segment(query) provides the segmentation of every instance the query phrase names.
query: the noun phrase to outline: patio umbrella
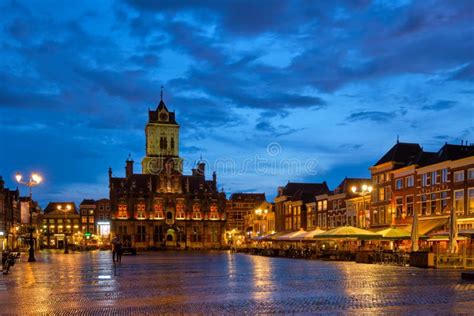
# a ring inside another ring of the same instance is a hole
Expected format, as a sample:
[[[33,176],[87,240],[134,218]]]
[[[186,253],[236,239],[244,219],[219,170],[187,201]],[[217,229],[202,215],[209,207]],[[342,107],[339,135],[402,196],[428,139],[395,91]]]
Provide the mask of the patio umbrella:
[[[412,244],[411,248],[412,252],[414,252],[418,251],[419,247],[418,246],[419,233],[418,232],[418,213],[416,210],[413,219],[411,234],[411,240]]]
[[[381,235],[367,230],[347,225],[335,228],[319,234],[315,234],[314,237],[316,239],[341,239],[345,238],[368,239],[376,239],[381,237]]]
[[[326,231],[319,229],[321,228],[317,228],[313,230],[308,232],[303,236],[303,240],[314,240],[314,236],[325,232]]]
[[[390,227],[388,228],[387,228],[377,232],[379,234],[382,236],[382,239],[389,240],[407,240],[411,239],[411,235],[409,231],[402,229],[394,227]]]
[[[301,230],[297,232],[288,237],[288,240],[293,241],[299,241],[303,240],[303,237],[309,232],[302,230]]]
[[[450,223],[449,236],[449,252],[452,254],[456,254],[458,251],[457,239],[458,237],[458,231],[456,211],[452,207],[451,212],[449,225]]]
[[[306,231],[302,230],[297,230],[299,231],[294,231],[284,235],[277,237],[276,240],[283,241],[289,241],[294,240],[293,238],[303,234],[307,233]]]

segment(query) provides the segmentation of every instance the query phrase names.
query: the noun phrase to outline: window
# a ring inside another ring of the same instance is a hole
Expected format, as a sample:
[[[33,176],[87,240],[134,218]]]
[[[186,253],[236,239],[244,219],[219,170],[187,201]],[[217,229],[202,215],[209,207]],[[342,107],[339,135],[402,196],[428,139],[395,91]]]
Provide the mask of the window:
[[[414,185],[414,177],[412,174],[410,177],[409,175],[406,179],[406,187],[413,187]]]
[[[155,242],[162,242],[163,240],[163,231],[161,226],[156,226],[154,227],[153,240]]]
[[[414,199],[413,195],[409,195],[411,196],[406,196],[406,202],[407,216],[413,216],[414,214]]]
[[[421,215],[426,215],[427,211],[427,196],[425,195],[421,195]]]
[[[434,185],[438,183],[437,180],[437,175],[438,175],[437,171],[433,171],[431,174],[431,184]]]
[[[458,171],[454,172],[454,182],[460,182],[464,181],[464,170],[460,170],[462,171]]]
[[[378,212],[377,208],[374,208],[373,213],[373,222],[374,224],[378,224],[379,223],[379,219]]]
[[[396,216],[397,218],[401,218],[402,217],[403,209],[403,197],[397,197],[396,200]]]
[[[137,226],[137,242],[145,242],[146,240],[146,233],[145,226],[141,225]]]
[[[446,169],[442,169],[441,172],[441,183],[445,183],[448,182],[448,169],[444,168]]]
[[[472,168],[467,171],[468,177],[469,181],[470,180],[474,179],[474,168]]]
[[[87,217],[82,217],[82,223],[87,223]]]
[[[448,204],[448,192],[446,191],[442,192],[441,193],[441,213],[446,213],[447,208]]]
[[[397,179],[396,182],[396,189],[398,190],[403,188],[403,179],[399,178],[401,179]]]
[[[89,210],[89,215],[93,215],[94,214],[94,210]]]
[[[464,190],[457,190],[459,191],[454,191],[454,208],[458,215],[459,214],[464,214]]]
[[[118,215],[116,215],[120,218],[126,218],[128,217],[127,210],[127,205],[123,204],[119,204],[118,207]]]
[[[431,199],[430,212],[432,214],[440,214],[440,211],[438,207],[437,206],[438,202],[437,201],[437,195],[436,193],[432,193],[431,195]]]
[[[89,223],[94,223],[94,217],[89,217]]]
[[[428,174],[422,174],[421,176],[422,182],[422,186],[425,187],[429,185],[428,176]]]
[[[327,210],[327,200],[323,200],[322,203],[323,201],[323,211]]]
[[[385,190],[382,186],[382,188],[379,188],[378,193],[378,200],[380,201],[384,201],[385,199]]]
[[[197,226],[193,227],[193,231],[191,235],[191,241],[194,242],[200,242],[201,240],[201,233],[199,227],[195,227]]]
[[[474,188],[469,188],[468,191],[468,206],[469,214],[474,214]]]
[[[318,201],[317,206],[318,211],[322,211],[322,201]]]
[[[386,210],[384,206],[380,206],[382,207],[379,207],[379,223],[382,224],[386,223]]]

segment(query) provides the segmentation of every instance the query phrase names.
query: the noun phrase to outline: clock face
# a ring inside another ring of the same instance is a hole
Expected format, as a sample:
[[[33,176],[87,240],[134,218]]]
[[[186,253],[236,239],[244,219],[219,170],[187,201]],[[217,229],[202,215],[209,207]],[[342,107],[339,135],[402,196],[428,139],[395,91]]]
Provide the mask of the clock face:
[[[159,117],[160,120],[163,121],[167,121],[168,119],[168,115],[165,113],[161,113]]]

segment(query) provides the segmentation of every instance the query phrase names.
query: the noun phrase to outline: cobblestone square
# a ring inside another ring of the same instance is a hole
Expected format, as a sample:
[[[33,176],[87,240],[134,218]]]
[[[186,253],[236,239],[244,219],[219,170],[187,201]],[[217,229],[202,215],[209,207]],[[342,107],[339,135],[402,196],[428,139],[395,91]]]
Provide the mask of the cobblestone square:
[[[62,254],[45,252],[38,254],[36,263],[21,262],[13,267],[10,275],[0,276],[0,314],[62,314],[99,315],[118,314],[230,314],[281,313],[314,314],[359,314],[363,313],[390,314],[452,314],[459,313],[472,314],[474,307],[474,283],[460,280],[460,270],[433,270],[405,267],[358,264],[350,262],[331,262],[262,257],[224,252],[201,253],[195,252],[152,252],[123,257],[122,263],[114,265],[111,259],[111,252],[97,252]]]

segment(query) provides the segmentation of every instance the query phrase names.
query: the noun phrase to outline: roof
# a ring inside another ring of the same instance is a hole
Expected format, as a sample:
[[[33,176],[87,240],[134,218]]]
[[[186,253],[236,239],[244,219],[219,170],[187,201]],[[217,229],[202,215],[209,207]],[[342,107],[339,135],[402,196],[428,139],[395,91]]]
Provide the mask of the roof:
[[[157,107],[156,111],[149,110],[149,122],[151,122],[163,124],[170,124],[177,125],[177,123],[175,117],[175,112],[170,112],[167,107],[163,100],[160,100],[160,102]],[[168,113],[168,121],[159,121],[158,118],[158,114],[163,110]]]
[[[234,193],[230,196],[230,200],[235,201],[258,202],[259,201],[266,201],[266,198],[265,193]]]
[[[474,156],[474,145],[455,145],[446,143],[436,154],[436,155],[433,159],[432,163],[436,163],[449,160],[455,160],[464,158]]]
[[[92,199],[85,199],[79,204],[82,205],[95,205],[96,203],[96,201]]]
[[[400,165],[404,166],[408,165],[416,160],[423,151],[420,145],[415,143],[405,143],[397,142],[380,160],[376,162],[375,166],[383,164],[389,162],[394,162]]]
[[[325,181],[321,183],[302,183],[288,182],[286,186],[281,188],[282,190],[282,195],[290,196],[294,196],[299,195],[303,196],[303,194],[310,194],[314,196],[317,195],[329,192],[329,189]]]

